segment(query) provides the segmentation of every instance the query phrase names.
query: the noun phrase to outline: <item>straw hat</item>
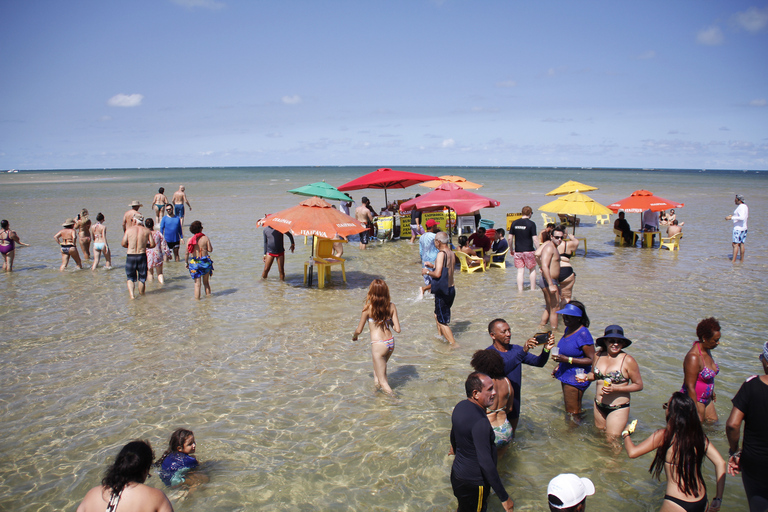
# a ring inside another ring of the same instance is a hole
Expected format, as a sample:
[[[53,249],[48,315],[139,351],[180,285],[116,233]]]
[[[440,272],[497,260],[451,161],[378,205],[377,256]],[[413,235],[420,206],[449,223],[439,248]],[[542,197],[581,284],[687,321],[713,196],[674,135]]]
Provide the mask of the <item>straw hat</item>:
[[[76,220],[69,218],[61,225],[64,227],[70,227],[74,226]]]
[[[141,207],[144,205],[140,203],[140,201],[135,200],[129,205],[131,208],[136,207]]]

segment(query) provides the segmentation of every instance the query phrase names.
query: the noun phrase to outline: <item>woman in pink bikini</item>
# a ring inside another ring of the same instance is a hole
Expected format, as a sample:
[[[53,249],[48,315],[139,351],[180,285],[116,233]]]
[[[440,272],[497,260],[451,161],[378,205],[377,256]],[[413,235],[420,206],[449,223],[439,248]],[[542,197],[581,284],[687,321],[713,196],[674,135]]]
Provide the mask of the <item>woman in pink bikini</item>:
[[[369,288],[365,305],[362,311],[359,324],[353,335],[352,340],[356,341],[367,323],[369,327],[371,338],[371,348],[374,371],[374,378],[375,386],[390,395],[394,394],[387,381],[387,363],[393,352],[395,344],[392,332],[400,333],[400,326],[395,304],[390,301],[390,293],[387,285],[382,279],[374,279]]]
[[[715,408],[716,397],[714,387],[715,376],[719,373],[719,367],[712,358],[710,350],[718,346],[721,335],[721,328],[717,319],[710,317],[699,322],[696,331],[698,338],[686,355],[684,361],[684,382],[681,392],[685,393],[693,399],[696,405],[700,421],[716,422],[718,418]]]

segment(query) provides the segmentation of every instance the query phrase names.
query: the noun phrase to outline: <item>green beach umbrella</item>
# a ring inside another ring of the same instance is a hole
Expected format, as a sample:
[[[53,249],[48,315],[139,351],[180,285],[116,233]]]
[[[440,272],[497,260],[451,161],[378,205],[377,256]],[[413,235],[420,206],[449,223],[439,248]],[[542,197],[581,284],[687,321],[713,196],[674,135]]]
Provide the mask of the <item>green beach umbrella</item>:
[[[299,195],[310,196],[315,196],[327,199],[343,201],[352,201],[351,197],[335,188],[324,181],[321,181],[290,190],[288,192]]]

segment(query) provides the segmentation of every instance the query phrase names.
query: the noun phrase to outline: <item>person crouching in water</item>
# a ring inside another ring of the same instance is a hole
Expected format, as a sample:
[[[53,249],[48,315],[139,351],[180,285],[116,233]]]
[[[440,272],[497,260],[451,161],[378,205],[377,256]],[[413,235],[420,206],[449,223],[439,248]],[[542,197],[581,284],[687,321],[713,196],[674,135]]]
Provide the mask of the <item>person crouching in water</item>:
[[[371,349],[374,371],[374,378],[375,386],[390,395],[394,395],[387,379],[387,363],[393,352],[395,344],[392,329],[399,334],[401,330],[395,304],[390,301],[390,293],[387,285],[382,279],[374,279],[369,288],[365,305],[362,312],[359,324],[353,335],[352,340],[356,341],[367,323],[369,327],[371,338]]]
[[[144,484],[149,475],[154,456],[151,446],[147,441],[137,440],[129,443],[123,447],[117,456],[113,465],[109,466],[100,486],[91,489],[77,508],[77,512],[115,512],[118,508],[118,502],[122,505],[119,510],[130,510],[142,512],[173,512],[173,507],[163,491]]]
[[[210,240],[206,235],[202,233],[203,227],[200,221],[195,220],[190,226],[190,231],[193,235],[190,239],[187,246],[186,265],[195,283],[195,299],[201,299],[201,281],[207,297],[211,295],[211,288],[209,282],[210,277],[214,269],[212,261],[208,255],[213,250]]]

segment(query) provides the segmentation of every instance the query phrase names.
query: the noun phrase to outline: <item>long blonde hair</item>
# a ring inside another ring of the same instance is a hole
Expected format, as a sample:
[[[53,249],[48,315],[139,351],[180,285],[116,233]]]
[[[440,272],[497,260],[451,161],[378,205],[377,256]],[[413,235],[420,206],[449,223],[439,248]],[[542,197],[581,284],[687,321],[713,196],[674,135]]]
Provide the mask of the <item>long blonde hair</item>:
[[[390,303],[391,303],[389,290],[387,284],[381,279],[374,279],[369,288],[366,300],[366,305],[369,309],[369,316],[373,319],[375,324],[383,328],[390,319]]]

